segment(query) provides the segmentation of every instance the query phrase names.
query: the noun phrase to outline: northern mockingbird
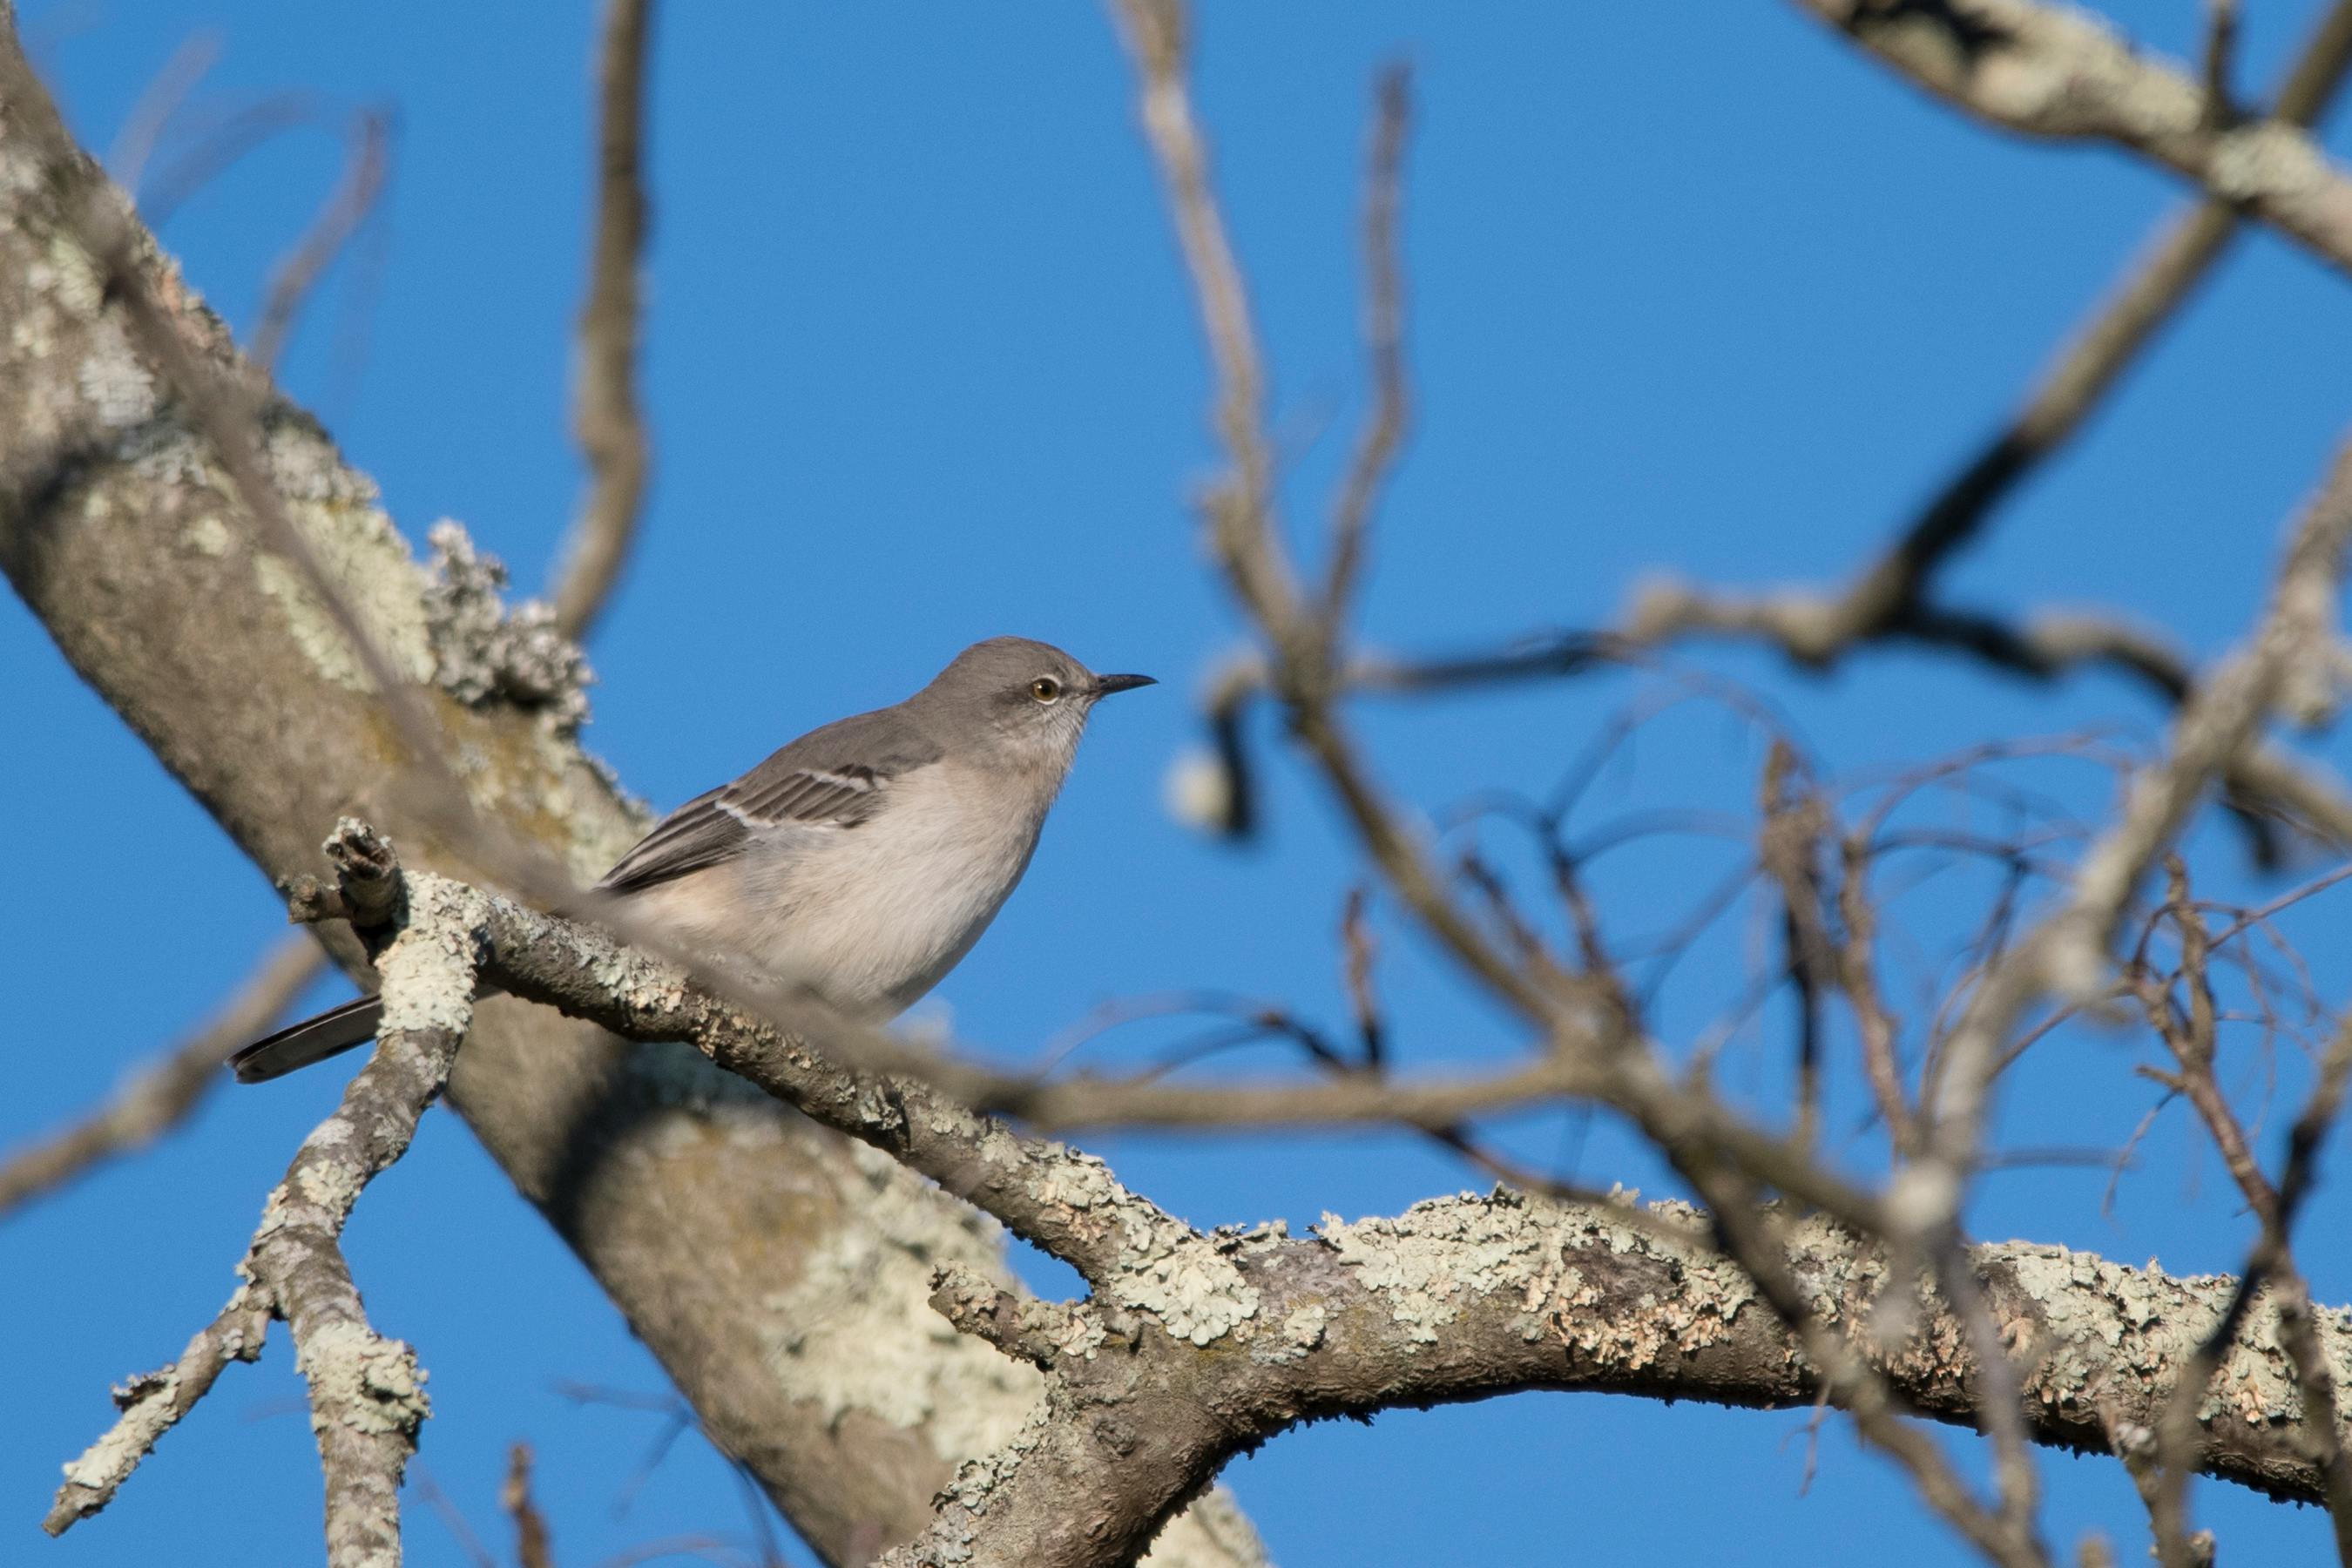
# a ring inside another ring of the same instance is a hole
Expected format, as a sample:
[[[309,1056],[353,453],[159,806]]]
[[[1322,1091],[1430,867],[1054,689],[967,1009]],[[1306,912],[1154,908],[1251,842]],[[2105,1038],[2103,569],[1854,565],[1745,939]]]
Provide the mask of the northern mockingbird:
[[[1095,703],[1107,695],[1153,683],[1146,675],[1093,673],[1067,654],[1038,641],[998,637],[966,648],[925,688],[900,704],[835,721],[794,740],[734,782],[691,800],[655,826],[596,885],[673,932],[688,949],[707,944],[782,983],[804,984],[838,1010],[876,1022],[897,1016],[933,987],[972,947],[1024,874]],[[383,1011],[376,997],[363,997],[281,1030],[237,1052],[231,1063],[242,1081],[268,1080],[373,1039]]]

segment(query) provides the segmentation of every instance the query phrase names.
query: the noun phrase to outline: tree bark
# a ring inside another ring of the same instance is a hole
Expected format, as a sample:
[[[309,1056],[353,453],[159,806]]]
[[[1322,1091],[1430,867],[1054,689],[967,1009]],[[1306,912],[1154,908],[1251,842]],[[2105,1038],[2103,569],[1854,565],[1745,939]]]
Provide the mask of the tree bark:
[[[950,1261],[1007,1279],[996,1227],[929,1184],[762,1099],[681,1048],[629,1047],[543,1009],[504,999],[486,1003],[452,1080],[450,1100],[499,1164],[571,1246],[698,1411],[715,1442],[746,1463],[802,1533],[833,1563],[861,1561],[920,1530],[954,1465],[1011,1436],[1040,1390],[1036,1374],[943,1326],[927,1303],[932,1267]],[[347,645],[287,562],[258,549],[219,463],[133,351],[70,216],[104,177],[70,142],[0,12],[0,567],[69,660],[273,881],[317,869],[320,840],[347,813],[407,827],[390,786],[400,742]],[[470,577],[436,583],[316,421],[273,395],[264,412],[269,477],[286,507],[402,670],[426,688],[477,810],[593,877],[641,830],[642,816],[576,743],[577,693],[525,679]],[[261,379],[142,228],[138,260],[193,353],[251,387]],[[1220,1500],[1213,1521],[1170,1533],[1161,1560],[1231,1563],[1259,1560],[1249,1528]],[[402,841],[410,864],[465,875],[472,868],[412,827]]]

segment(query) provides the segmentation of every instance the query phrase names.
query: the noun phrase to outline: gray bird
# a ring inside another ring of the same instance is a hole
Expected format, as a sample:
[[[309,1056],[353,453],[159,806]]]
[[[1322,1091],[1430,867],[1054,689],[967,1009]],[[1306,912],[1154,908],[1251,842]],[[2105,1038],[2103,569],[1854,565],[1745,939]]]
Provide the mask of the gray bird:
[[[835,1007],[872,1022],[894,1017],[928,992],[971,950],[1024,874],[1094,706],[1103,696],[1155,683],[1146,675],[1097,675],[1058,648],[1028,639],[997,637],[967,648],[921,690],[898,705],[839,720],[794,740],[732,783],[691,800],[655,826],[596,885],[672,933],[688,951],[706,945],[779,983],[804,984]],[[237,1052],[231,1063],[243,1082],[273,1079],[373,1039],[383,1008],[367,996],[289,1026]]]

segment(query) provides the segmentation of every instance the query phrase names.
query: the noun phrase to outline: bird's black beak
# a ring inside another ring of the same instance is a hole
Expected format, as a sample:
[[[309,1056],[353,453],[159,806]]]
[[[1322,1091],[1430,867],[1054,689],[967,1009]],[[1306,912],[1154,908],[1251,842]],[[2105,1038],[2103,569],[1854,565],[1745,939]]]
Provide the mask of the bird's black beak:
[[[1157,684],[1156,679],[1146,675],[1128,673],[1097,675],[1095,681],[1094,694],[1097,699],[1116,693]]]

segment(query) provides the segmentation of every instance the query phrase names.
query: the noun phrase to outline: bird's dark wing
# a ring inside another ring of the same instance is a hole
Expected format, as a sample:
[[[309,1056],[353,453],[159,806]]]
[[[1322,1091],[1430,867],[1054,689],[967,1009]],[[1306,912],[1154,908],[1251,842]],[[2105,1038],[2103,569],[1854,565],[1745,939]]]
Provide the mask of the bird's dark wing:
[[[741,854],[761,830],[798,824],[816,828],[854,829],[883,809],[894,780],[940,759],[940,746],[895,708],[840,720],[792,742],[733,783],[691,800],[666,817],[613,867],[598,885],[601,890],[625,895],[731,859]]]

